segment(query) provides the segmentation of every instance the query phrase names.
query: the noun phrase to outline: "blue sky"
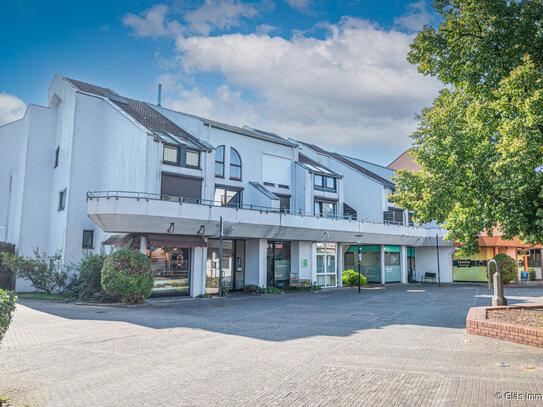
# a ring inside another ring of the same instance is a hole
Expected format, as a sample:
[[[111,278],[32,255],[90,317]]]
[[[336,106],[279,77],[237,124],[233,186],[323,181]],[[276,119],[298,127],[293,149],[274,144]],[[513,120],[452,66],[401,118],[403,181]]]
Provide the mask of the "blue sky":
[[[164,85],[163,105],[239,125],[247,124],[379,163],[387,164],[409,146],[409,135],[415,128],[414,114],[433,100],[441,84],[433,79],[421,77],[405,60],[410,41],[423,24],[436,22],[431,10],[424,1],[379,0],[335,1],[303,0],[244,2],[235,0],[114,2],[110,1],[79,2],[56,0],[3,0],[0,4],[0,32],[2,56],[0,67],[0,121],[13,120],[30,103],[47,105],[47,88],[55,73],[112,88],[121,94],[138,99],[155,102],[157,82]]]

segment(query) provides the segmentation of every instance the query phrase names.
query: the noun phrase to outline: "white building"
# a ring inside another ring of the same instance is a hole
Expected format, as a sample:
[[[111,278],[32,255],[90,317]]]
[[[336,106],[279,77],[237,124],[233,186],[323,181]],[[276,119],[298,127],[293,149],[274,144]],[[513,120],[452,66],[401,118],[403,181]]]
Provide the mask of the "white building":
[[[224,284],[236,290],[248,284],[283,286],[293,278],[307,280],[328,287],[340,286],[343,267],[357,267],[358,243],[362,244],[362,271],[374,282],[407,282],[409,277],[419,279],[425,272],[437,272],[436,235],[439,244],[441,281],[452,281],[452,243],[443,241],[442,229],[413,226],[407,213],[391,205],[387,198],[394,188],[390,169],[330,152],[267,132],[247,127],[240,128],[123,97],[111,90],[55,75],[49,89],[48,107],[30,105],[22,119],[0,127],[0,240],[15,243],[19,254],[29,254],[37,247],[51,255],[61,250],[64,263],[78,262],[85,250],[98,250],[103,246],[134,246],[150,256],[156,277],[155,293],[196,295],[217,290],[219,221],[222,216],[224,241],[223,260]],[[27,281],[17,280],[17,291],[32,290]]]

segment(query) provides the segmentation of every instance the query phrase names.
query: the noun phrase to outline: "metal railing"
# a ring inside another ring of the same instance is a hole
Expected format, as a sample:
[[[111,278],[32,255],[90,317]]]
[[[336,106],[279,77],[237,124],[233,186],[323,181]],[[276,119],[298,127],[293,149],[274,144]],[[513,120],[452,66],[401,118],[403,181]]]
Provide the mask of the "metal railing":
[[[227,207],[235,209],[251,210],[268,213],[275,213],[287,215],[295,215],[305,217],[313,217],[340,220],[358,221],[376,224],[383,224],[401,226],[406,225],[391,221],[384,221],[380,222],[366,219],[358,220],[356,216],[351,215],[325,214],[325,215],[313,212],[306,212],[299,210],[275,208],[251,204],[243,204],[202,199],[162,194],[144,192],[122,191],[109,190],[107,191],[89,191],[86,195],[87,200],[97,199],[102,198],[109,199],[130,198],[138,200],[158,200],[181,204],[191,204],[221,207]]]

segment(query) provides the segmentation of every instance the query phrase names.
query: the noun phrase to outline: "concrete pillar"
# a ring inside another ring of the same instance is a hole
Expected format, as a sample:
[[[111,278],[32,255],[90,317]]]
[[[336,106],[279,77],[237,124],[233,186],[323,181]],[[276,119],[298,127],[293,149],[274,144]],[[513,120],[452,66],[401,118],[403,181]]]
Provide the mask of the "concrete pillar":
[[[380,245],[380,264],[381,280],[381,284],[385,284],[385,262],[384,245]]]
[[[401,278],[401,282],[405,284],[408,282],[408,277],[407,256],[407,247],[402,245],[401,247],[400,245],[400,262]]]
[[[245,283],[257,285],[260,287],[266,287],[267,281],[267,239],[246,239],[246,249],[245,257],[246,255],[245,274]]]
[[[140,252],[144,254],[147,254],[147,248],[148,240],[146,235],[141,235],[140,240]]]
[[[196,297],[201,294],[205,294],[206,279],[207,257],[207,247],[197,247],[192,249],[192,257],[190,274],[190,293],[191,297]]]

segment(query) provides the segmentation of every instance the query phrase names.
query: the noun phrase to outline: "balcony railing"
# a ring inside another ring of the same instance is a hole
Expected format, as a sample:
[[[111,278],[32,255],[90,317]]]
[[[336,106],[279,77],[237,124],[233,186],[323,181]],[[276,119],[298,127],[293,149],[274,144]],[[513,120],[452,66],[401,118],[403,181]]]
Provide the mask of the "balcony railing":
[[[323,215],[312,212],[306,212],[299,210],[274,208],[250,204],[244,204],[218,201],[178,196],[143,192],[121,191],[97,191],[87,192],[86,196],[87,200],[99,198],[113,199],[126,198],[130,198],[138,200],[154,200],[167,201],[180,204],[192,204],[209,206],[228,207],[239,210],[240,209],[258,211],[268,213],[274,213],[303,216],[308,217],[320,217],[330,219],[340,219],[352,221],[357,221],[357,215],[340,215],[336,214],[330,215]],[[367,223],[388,224],[402,226],[402,224],[395,222],[384,221],[382,222],[362,220]]]

